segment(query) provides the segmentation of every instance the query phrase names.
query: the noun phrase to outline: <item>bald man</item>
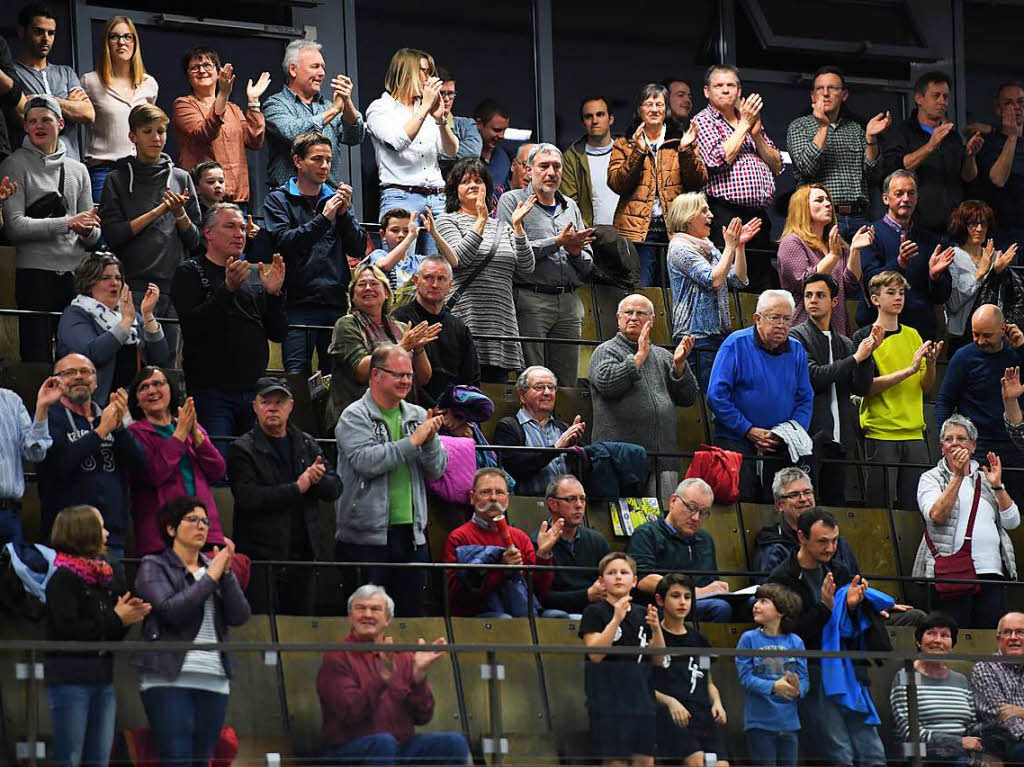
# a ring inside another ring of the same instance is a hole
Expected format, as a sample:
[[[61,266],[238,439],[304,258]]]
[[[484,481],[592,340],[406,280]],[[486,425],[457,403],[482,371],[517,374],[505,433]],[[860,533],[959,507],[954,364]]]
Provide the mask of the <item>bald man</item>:
[[[146,471],[145,453],[124,425],[127,408],[127,395],[123,388],[112,392],[106,407],[101,409],[91,398],[97,387],[96,367],[88,358],[79,354],[69,354],[57,361],[53,371],[61,386],[61,398],[48,410],[48,430],[53,443],[38,467],[38,479],[42,516],[41,538],[48,540],[53,522],[58,512],[69,506],[84,504],[101,509],[109,536],[106,546],[112,557],[123,558],[127,528],[130,523],[127,494],[129,475]]]
[[[1024,334],[1016,325],[1005,323],[1002,311],[996,305],[986,304],[975,310],[971,322],[973,341],[957,351],[950,361],[937,398],[935,416],[937,426],[956,411],[968,418],[978,427],[977,447],[973,458],[987,464],[987,454],[991,451],[1000,456],[1004,468],[1012,468],[1002,474],[1011,498],[1024,499],[1024,471],[1011,470],[1024,467],[1024,456],[1012,443],[1004,422],[1000,380],[1008,368],[1024,365]]]
[[[528,158],[530,150],[536,145],[532,143],[523,143],[519,148],[512,162],[511,169],[511,189],[524,189],[531,183],[532,179],[531,166]]]

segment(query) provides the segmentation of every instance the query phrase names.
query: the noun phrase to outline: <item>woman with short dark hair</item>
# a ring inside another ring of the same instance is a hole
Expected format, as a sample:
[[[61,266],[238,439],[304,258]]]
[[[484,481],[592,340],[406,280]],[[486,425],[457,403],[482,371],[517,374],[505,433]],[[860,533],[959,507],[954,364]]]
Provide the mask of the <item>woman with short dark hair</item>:
[[[97,252],[84,257],[75,270],[75,289],[78,294],[60,318],[57,335],[57,359],[71,353],[83,354],[96,366],[97,387],[92,400],[102,406],[106,404],[111,392],[128,386],[143,364],[165,365],[172,363],[172,354],[161,326],[153,314],[161,293],[159,287],[150,282],[137,313],[130,289],[125,282],[122,262],[110,252]]]
[[[225,477],[225,461],[197,419],[194,401],[189,396],[179,408],[179,394],[173,381],[161,367],[147,366],[138,373],[128,388],[128,409],[134,421],[128,428],[146,454],[146,473],[134,477],[131,486],[131,501],[134,524],[134,550],[137,557],[160,552],[166,545],[159,528],[158,511],[168,502],[179,496],[197,496],[205,505],[211,521],[207,543],[223,546],[225,541],[211,487]]]
[[[167,503],[159,512],[160,532],[168,547],[163,552],[143,557],[136,580],[136,592],[153,606],[142,628],[142,640],[191,641],[196,647],[187,651],[156,649],[138,652],[132,661],[141,672],[141,695],[152,730],[160,763],[164,766],[208,765],[223,725],[230,690],[231,662],[226,652],[199,649],[203,644],[225,642],[229,626],[243,625],[250,617],[250,607],[231,568],[235,545],[227,538],[224,548],[214,547],[211,557],[202,554],[211,525],[205,504],[194,496],[181,496]]]
[[[123,639],[130,626],[142,620],[149,613],[150,605],[129,593],[124,573],[119,563],[106,557],[107,534],[101,513],[92,506],[67,507],[57,515],[52,528],[51,543],[56,552],[55,569],[46,586],[46,639],[60,641],[117,641]],[[115,727],[116,701],[113,679],[114,654],[109,652],[47,652],[45,674],[53,728],[53,764],[59,767],[104,767],[108,764]]]

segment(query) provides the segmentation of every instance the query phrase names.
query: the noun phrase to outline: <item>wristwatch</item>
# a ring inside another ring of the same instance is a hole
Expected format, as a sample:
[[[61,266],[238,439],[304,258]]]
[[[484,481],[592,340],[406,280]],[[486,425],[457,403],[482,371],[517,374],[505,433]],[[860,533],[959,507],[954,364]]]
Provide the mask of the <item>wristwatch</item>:
[[[1000,485],[992,485],[991,487],[993,491],[998,491],[1005,490],[1005,486],[1002,484],[998,484]]]

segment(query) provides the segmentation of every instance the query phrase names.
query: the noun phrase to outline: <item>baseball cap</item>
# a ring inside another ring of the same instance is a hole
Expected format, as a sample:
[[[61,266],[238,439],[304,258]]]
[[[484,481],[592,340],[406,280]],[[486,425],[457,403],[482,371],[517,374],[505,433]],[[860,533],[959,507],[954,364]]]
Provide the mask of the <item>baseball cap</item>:
[[[291,391],[287,383],[284,379],[269,376],[262,377],[255,382],[255,394],[263,396],[276,391],[280,391],[290,397],[293,396]]]

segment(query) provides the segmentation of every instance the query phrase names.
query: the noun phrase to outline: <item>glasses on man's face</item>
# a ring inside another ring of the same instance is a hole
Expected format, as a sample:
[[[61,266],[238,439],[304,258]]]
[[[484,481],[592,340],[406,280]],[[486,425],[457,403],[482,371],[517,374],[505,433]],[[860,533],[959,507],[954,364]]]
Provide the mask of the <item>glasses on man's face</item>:
[[[627,309],[619,312],[619,314],[627,317],[631,317],[635,316],[641,318],[651,316],[651,312],[645,310]]]
[[[407,380],[411,381],[414,377],[414,373],[410,372],[402,372],[394,371],[390,369],[382,367],[376,368],[388,374],[398,380]]]
[[[216,66],[213,62],[205,61],[189,66],[187,71],[194,74],[203,71],[212,71],[216,70]]]
[[[133,33],[125,33],[121,34],[111,33],[108,36],[108,41],[115,43],[119,42],[130,43],[134,41],[135,37]]]
[[[787,500],[795,500],[801,498],[814,498],[814,491],[808,487],[808,489],[798,490],[783,494],[780,498]]]
[[[64,379],[73,379],[77,377],[87,378],[91,376],[95,375],[95,370],[91,368],[70,368],[62,371],[56,372],[57,376]]]
[[[210,522],[207,517],[193,514],[182,517],[183,521],[195,526],[200,526],[209,528]]]
[[[793,319],[791,315],[764,314],[760,316],[763,321],[770,325],[781,326],[787,326],[791,324]]]
[[[578,503],[586,504],[587,500],[587,495],[573,495],[571,496],[548,496],[551,498],[556,500],[574,505]]]
[[[556,392],[557,390],[556,386],[552,384],[535,384],[528,387],[533,391],[539,393],[548,392],[546,391]]]
[[[709,518],[711,514],[710,508],[701,508],[691,502],[681,499],[679,499],[687,510],[690,516],[696,516],[703,520]]]
[[[999,632],[999,636],[1022,638],[1024,638],[1024,628],[1004,628]]]

